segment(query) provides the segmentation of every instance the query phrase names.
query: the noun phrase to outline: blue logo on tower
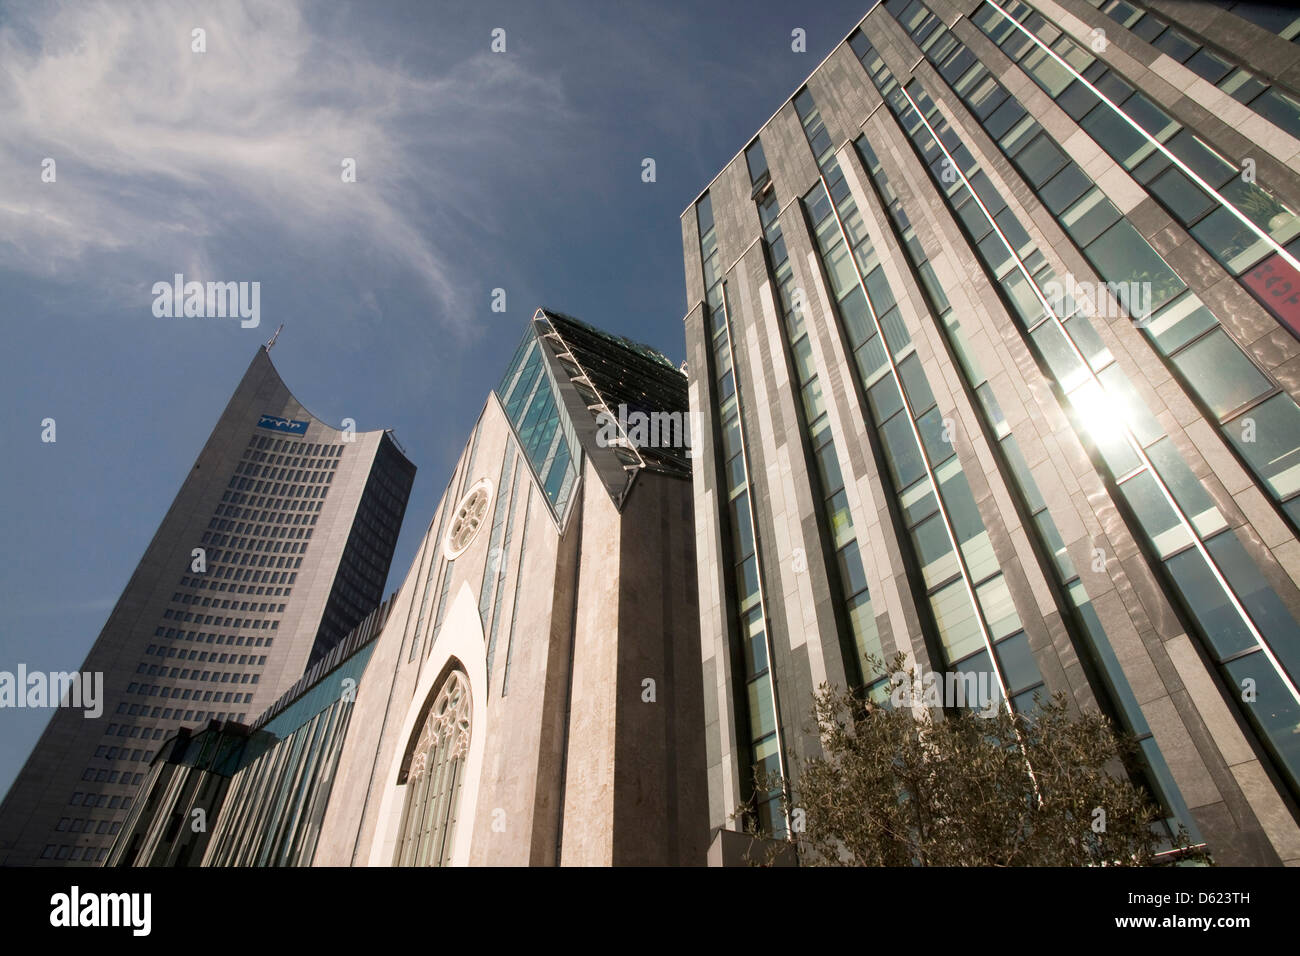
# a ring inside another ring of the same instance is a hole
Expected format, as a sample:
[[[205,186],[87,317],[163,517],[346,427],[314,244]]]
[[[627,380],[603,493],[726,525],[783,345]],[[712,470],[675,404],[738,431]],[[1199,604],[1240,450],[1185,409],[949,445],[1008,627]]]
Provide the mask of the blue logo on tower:
[[[308,427],[308,422],[287,419],[282,417],[268,414],[264,414],[259,418],[258,427],[285,433],[297,435],[305,435]]]

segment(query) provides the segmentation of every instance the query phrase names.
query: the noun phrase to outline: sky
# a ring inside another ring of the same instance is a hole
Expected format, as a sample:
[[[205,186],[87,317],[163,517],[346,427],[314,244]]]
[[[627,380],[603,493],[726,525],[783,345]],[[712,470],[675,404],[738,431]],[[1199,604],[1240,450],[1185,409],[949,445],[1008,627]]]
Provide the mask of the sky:
[[[337,427],[351,417],[359,430],[391,428],[418,470],[385,593],[402,582],[470,429],[536,307],[547,306],[684,359],[681,213],[864,14],[872,0],[821,0],[817,3],[399,2],[0,2],[0,502],[0,671],[79,668],[247,365],[282,322],[272,358],[289,388],[315,416]],[[156,317],[152,287],[178,273],[187,280],[260,282],[260,325],[245,328],[237,318]],[[0,792],[6,791],[48,720],[49,710],[0,711]],[[791,49],[795,29],[805,30],[806,52]],[[505,312],[491,310],[495,289],[505,290]],[[642,180],[646,158],[654,159],[654,182]],[[344,182],[344,161],[353,160],[355,182]],[[55,442],[41,441],[52,417]]]

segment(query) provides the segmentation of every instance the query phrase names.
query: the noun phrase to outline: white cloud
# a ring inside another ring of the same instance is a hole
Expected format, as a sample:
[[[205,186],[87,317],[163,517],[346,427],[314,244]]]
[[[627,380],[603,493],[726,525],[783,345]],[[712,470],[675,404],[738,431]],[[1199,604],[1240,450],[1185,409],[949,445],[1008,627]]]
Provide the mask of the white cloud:
[[[453,325],[466,310],[454,263],[466,222],[495,226],[491,187],[474,175],[485,157],[511,150],[546,150],[546,135],[572,120],[558,81],[527,72],[519,57],[494,55],[484,48],[442,65],[439,75],[418,75],[363,45],[345,23],[315,22],[313,8],[285,1],[272,4],[205,3],[192,9],[170,3],[114,3],[37,6],[14,12],[0,31],[0,188],[0,266],[59,280],[89,281],[77,265],[106,256],[123,275],[169,263],[221,272],[225,266],[213,250],[234,237],[252,236],[269,249],[288,242],[303,256],[344,258],[402,272],[401,281],[424,288],[435,315]],[[59,181],[50,186],[39,181],[41,159],[55,158]],[[358,184],[344,184],[339,174],[344,156],[357,159]],[[191,29],[206,29],[207,53],[191,52]],[[168,275],[139,274],[141,287]],[[221,273],[222,279],[258,278]]]

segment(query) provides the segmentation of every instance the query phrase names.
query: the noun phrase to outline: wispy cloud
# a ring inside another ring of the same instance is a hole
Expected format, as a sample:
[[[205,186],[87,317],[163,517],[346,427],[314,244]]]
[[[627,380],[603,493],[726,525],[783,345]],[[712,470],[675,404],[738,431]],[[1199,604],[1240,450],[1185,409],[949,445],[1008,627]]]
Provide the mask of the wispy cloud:
[[[287,244],[319,261],[342,261],[359,270],[399,270],[399,281],[424,291],[431,314],[455,331],[466,293],[455,272],[467,222],[494,228],[490,186],[474,175],[486,157],[524,148],[542,155],[549,133],[573,120],[559,81],[528,69],[520,57],[493,55],[487,46],[439,64],[436,73],[413,71],[361,43],[345,22],[302,3],[246,4],[233,0],[188,7],[167,3],[68,3],[9,10],[0,28],[0,233],[0,266],[49,278],[90,281],[77,264],[107,258],[117,276],[138,274],[145,288],[164,266],[222,273],[211,278],[246,278],[225,273],[231,241],[274,247]],[[57,162],[57,184],[42,184],[39,178],[44,156]],[[341,160],[356,158],[358,183],[342,183]],[[191,51],[191,30],[206,30],[206,53]]]

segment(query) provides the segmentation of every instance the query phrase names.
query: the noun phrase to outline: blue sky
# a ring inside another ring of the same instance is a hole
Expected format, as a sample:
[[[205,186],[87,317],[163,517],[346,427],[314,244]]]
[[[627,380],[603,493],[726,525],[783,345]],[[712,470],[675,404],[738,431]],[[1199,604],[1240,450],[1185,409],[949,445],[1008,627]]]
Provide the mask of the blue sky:
[[[0,6],[0,382],[0,541],[0,669],[64,670],[81,663],[256,348],[285,323],[272,357],[289,386],[314,414],[333,425],[350,416],[361,430],[392,427],[419,469],[388,585],[400,585],[473,420],[536,306],[550,306],[683,359],[684,284],[678,218],[683,209],[869,8],[871,0],[825,0],[817,4],[388,2],[361,3],[6,3]],[[261,325],[244,329],[236,319],[154,317],[150,287],[179,271],[188,279],[261,282]],[[7,789],[47,721],[48,711],[7,710],[0,713],[0,793]],[[41,421],[57,420],[57,442],[41,442]],[[342,159],[356,159],[357,182],[342,183]],[[494,288],[506,289],[506,313],[490,311]],[[806,30],[807,53],[791,51],[793,29]],[[206,31],[206,53],[191,51],[195,27]],[[505,29],[505,53],[489,49],[495,28]],[[641,181],[645,157],[655,159],[656,182]],[[55,182],[41,182],[45,158],[55,159]]]

